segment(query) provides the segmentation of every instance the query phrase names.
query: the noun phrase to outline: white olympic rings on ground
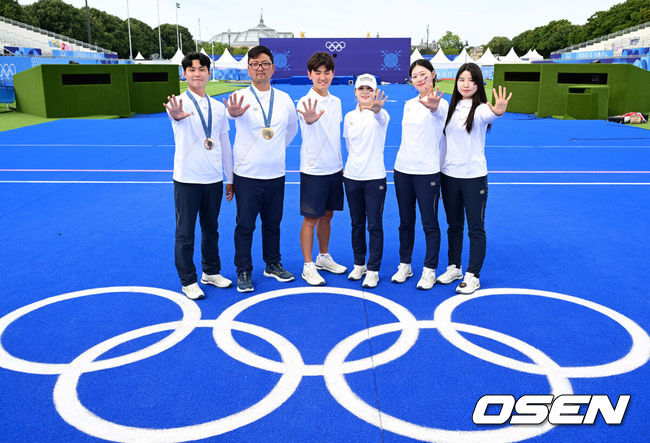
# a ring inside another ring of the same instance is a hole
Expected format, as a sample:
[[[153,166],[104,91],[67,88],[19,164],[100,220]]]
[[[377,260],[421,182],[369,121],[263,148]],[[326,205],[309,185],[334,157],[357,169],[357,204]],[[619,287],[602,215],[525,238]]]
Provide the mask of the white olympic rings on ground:
[[[290,295],[310,293],[334,293],[364,299],[375,303],[389,310],[399,321],[403,325],[402,332],[398,339],[391,347],[376,355],[352,362],[343,362],[335,369],[344,373],[363,371],[389,362],[405,354],[416,342],[419,332],[416,319],[407,309],[396,303],[383,297],[371,293],[345,288],[333,288],[319,287],[307,288],[301,287],[273,291],[257,295],[243,300],[227,308],[217,319],[217,324],[227,324],[233,321],[243,311],[253,305],[265,300]],[[283,363],[273,361],[252,353],[241,347],[234,339],[230,331],[215,327],[214,332],[215,341],[222,350],[232,357],[248,365],[273,372],[284,373],[287,369]],[[333,370],[325,365],[304,365],[302,374],[311,376],[322,375],[326,372]]]
[[[602,377],[621,374],[631,371],[645,364],[650,357],[650,337],[642,328],[629,318],[611,309],[596,303],[576,297],[563,294],[539,290],[508,288],[497,288],[476,291],[473,295],[459,295],[446,300],[437,307],[434,314],[434,319],[442,336],[455,346],[465,352],[497,365],[524,372],[542,374],[537,365],[523,362],[491,352],[472,343],[460,335],[451,325],[451,315],[454,309],[464,302],[474,299],[491,295],[516,294],[532,295],[562,300],[589,308],[606,316],[621,325],[630,335],[633,342],[629,353],[617,361],[602,365],[581,367],[566,367],[558,369],[562,375],[572,378],[583,378]]]
[[[65,421],[89,435],[110,440],[142,440],[173,441],[205,438],[225,433],[258,420],[277,409],[294,393],[304,376],[323,376],[330,394],[348,411],[371,424],[400,435],[425,440],[449,440],[511,441],[529,438],[546,433],[553,426],[546,424],[534,427],[518,426],[478,431],[456,431],[430,428],[410,423],[373,408],[354,394],[345,379],[345,374],[370,369],[390,362],[405,354],[417,341],[420,329],[438,329],[441,335],[457,348],[480,359],[512,369],[547,376],[553,395],[573,393],[568,377],[602,377],[631,371],[646,363],[650,357],[650,338],[644,330],[630,319],[604,306],[572,296],[544,291],[524,289],[499,289],[481,290],[471,295],[458,295],[444,301],[435,309],[434,320],[418,320],[404,307],[380,295],[345,288],[301,287],[268,292],[245,299],[228,307],[216,320],[202,320],[198,305],[179,294],[163,289],[131,286],[90,289],[51,297],[18,309],[0,319],[0,366],[14,371],[38,374],[59,374],[53,396],[57,411]],[[87,372],[113,368],[147,358],[170,348],[181,341],[197,327],[212,327],[215,343],[230,357],[253,367],[282,374],[277,384],[262,400],[240,412],[206,423],[166,429],[139,428],[112,423],[97,416],[83,406],[78,397],[77,388],[80,377]],[[632,348],[626,356],[612,363],[589,367],[560,367],[540,350],[518,339],[492,330],[450,321],[455,307],[472,299],[497,294],[523,294],[547,297],[581,305],[603,314],[623,326],[632,337]],[[178,305],[184,314],[181,320],[144,327],[120,334],[85,351],[68,364],[30,362],[10,355],[2,346],[1,337],[10,324],[28,313],[57,302],[84,296],[114,292],[133,292],[153,294],[170,300]],[[384,307],[395,316],[398,322],[371,327],[354,333],[334,346],[321,365],[305,364],[299,351],[289,340],[267,328],[235,320],[243,311],[260,302],[289,295],[330,293],[360,298]],[[355,361],[345,361],[350,353],[362,342],[383,334],[402,331],[395,343],[381,353]],[[458,331],[479,335],[504,344],[529,357],[534,363],[526,363],[505,357],[473,344],[460,335]],[[232,337],[232,329],[257,336],[275,347],[282,361],[269,360],[242,347]],[[159,341],[138,351],[105,360],[97,360],[101,355],[126,342],[155,333],[172,330],[171,334]]]
[[[344,41],[338,42],[340,41],[327,41],[325,44],[326,49],[327,49],[331,52],[339,52],[343,50],[346,46],[346,42]]]
[[[299,371],[286,371],[272,390],[262,400],[246,409],[225,417],[205,423],[174,428],[158,429],[140,428],[115,424],[99,417],[84,407],[79,400],[77,393],[77,384],[86,367],[92,364],[97,357],[119,345],[134,339],[159,332],[173,329],[181,322],[170,322],[142,328],[115,337],[97,345],[77,357],[62,373],[56,383],[53,396],[56,409],[64,420],[81,431],[99,438],[115,441],[143,441],[172,442],[194,440],[220,435],[251,423],[269,414],[283,404],[294,392],[303,377]],[[297,368],[301,367],[302,359],[298,350],[283,337],[267,329],[246,323],[232,322],[228,326],[233,329],[255,335],[267,341],[279,351],[284,362]],[[201,320],[195,325],[201,327],[214,327],[215,320]]]
[[[428,441],[473,441],[488,442],[517,441],[538,436],[550,430],[553,426],[546,422],[538,426],[514,426],[493,430],[469,431],[454,431],[425,427],[407,422],[380,411],[361,400],[351,389],[345,380],[344,373],[325,373],[325,381],[329,391],[339,404],[364,421],[386,430],[411,438]],[[450,324],[462,331],[486,337],[504,344],[523,353],[537,364],[548,378],[553,396],[573,393],[572,388],[567,378],[557,374],[557,364],[539,350],[515,338],[487,329],[459,323]],[[329,354],[325,360],[335,367],[344,361],[351,351],[364,341],[383,334],[400,330],[404,326],[398,323],[393,323],[374,327],[357,333],[341,341]],[[430,329],[438,328],[435,321],[418,321],[419,329],[425,328]]]
[[[160,341],[135,352],[121,356],[95,362],[90,365],[87,371],[95,371],[120,366],[150,357],[170,348],[180,342],[193,331],[195,324],[201,317],[201,311],[195,303],[178,293],[163,289],[146,287],[131,286],[127,287],[112,287],[84,290],[51,297],[20,308],[0,318],[0,338],[8,326],[16,320],[29,313],[51,304],[70,299],[99,294],[122,292],[146,293],[156,295],[170,300],[178,305],[183,313],[183,319],[179,322],[179,327],[171,334]],[[36,374],[59,374],[69,365],[63,364],[31,362],[10,355],[4,348],[0,339],[0,366],[13,371]]]

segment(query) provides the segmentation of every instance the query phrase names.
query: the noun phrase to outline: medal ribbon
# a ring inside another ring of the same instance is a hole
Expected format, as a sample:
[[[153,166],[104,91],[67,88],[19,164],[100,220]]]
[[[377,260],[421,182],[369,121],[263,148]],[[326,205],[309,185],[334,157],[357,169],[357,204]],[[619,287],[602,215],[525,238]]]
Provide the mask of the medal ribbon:
[[[268,119],[260,100],[253,87],[251,85],[250,89],[260,106],[263,116],[264,124],[266,128],[270,128],[272,116],[274,100],[274,91],[272,87],[271,89]]]
[[[192,93],[188,90],[187,94],[193,103],[196,108],[200,118],[202,126],[204,130],[206,138],[207,139],[211,138],[212,126],[212,116],[210,98],[206,96],[208,103],[208,122],[206,126],[205,119],[199,106],[197,102]]]

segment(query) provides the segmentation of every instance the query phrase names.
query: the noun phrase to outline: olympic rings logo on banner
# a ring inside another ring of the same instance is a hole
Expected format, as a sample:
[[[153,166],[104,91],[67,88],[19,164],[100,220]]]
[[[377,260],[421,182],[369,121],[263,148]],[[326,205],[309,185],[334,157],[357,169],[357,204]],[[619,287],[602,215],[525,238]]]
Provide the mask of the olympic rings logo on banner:
[[[343,50],[346,46],[346,45],[345,41],[337,42],[339,41],[327,41],[325,44],[326,49],[327,49],[331,52],[339,52]]]
[[[573,393],[569,378],[604,377],[629,372],[645,364],[650,358],[650,337],[640,326],[627,317],[607,307],[576,297],[547,291],[507,288],[480,290],[470,295],[456,295],[442,302],[435,310],[433,320],[417,320],[409,310],[397,303],[379,295],[345,288],[305,287],[276,290],[247,298],[228,307],[215,320],[201,319],[201,311],[196,303],[177,293],[159,288],[130,286],[99,288],[69,293],[45,299],[20,308],[0,318],[0,337],[13,322],[34,311],[57,302],[93,295],[121,292],[153,294],[176,303],[182,311],[181,320],[148,326],[126,332],[98,344],[83,352],[70,363],[60,364],[33,362],[14,357],[5,350],[0,340],[0,367],[23,373],[58,375],[53,394],[56,410],[66,422],[88,435],[112,441],[146,440],[165,441],[195,440],[223,434],[259,420],[277,409],[291,397],[305,376],[322,376],[330,393],[339,404],[357,417],[373,425],[400,435],[419,440],[454,441],[471,439],[477,441],[516,441],[535,437],[548,431],[554,426],[546,422],[538,426],[512,426],[496,429],[473,431],[448,430],[421,426],[387,414],[368,404],[355,394],[345,378],[346,374],[363,371],[392,362],[407,353],[416,342],[422,329],[435,329],[454,346],[472,356],[513,370],[546,376],[553,396]],[[166,429],[139,428],[111,422],[92,413],[79,400],[77,389],[81,375],[93,371],[106,370],[142,360],[169,349],[183,340],[197,328],[210,328],[216,345],[230,357],[247,365],[282,375],[277,383],[264,398],[242,411],[205,423]],[[508,294],[521,294],[549,298],[580,305],[603,315],[622,326],[632,338],[632,347],[626,355],[613,362],[591,366],[561,367],[542,351],[514,337],[493,330],[451,321],[452,312],[460,305],[475,299]],[[237,320],[238,316],[250,307],[275,298],[304,294],[324,294],[330,293],[358,298],[378,305],[389,311],[398,321],[364,329],[349,336],[334,346],[321,364],[305,364],[299,350],[286,338],[266,328]],[[349,354],[363,342],[378,336],[400,331],[395,342],[385,350],[371,357],[348,361]],[[267,342],[279,352],[279,361],[260,356],[238,344],[232,334],[233,330],[253,335]],[[163,339],[135,352],[102,360],[97,359],[116,347],[133,340],[164,331],[173,331]],[[458,332],[485,337],[505,345],[528,357],[532,364],[504,356],[474,344]]]

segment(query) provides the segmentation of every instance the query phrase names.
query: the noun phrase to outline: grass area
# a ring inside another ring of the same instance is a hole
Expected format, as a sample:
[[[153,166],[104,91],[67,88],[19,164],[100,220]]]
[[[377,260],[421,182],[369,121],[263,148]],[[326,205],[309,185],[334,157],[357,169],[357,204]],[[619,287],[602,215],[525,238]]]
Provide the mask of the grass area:
[[[210,81],[206,87],[206,91],[208,95],[213,96],[227,93],[241,89],[247,86],[245,85],[228,83],[224,81]],[[180,86],[180,91],[181,93],[187,90],[187,82],[181,81]]]

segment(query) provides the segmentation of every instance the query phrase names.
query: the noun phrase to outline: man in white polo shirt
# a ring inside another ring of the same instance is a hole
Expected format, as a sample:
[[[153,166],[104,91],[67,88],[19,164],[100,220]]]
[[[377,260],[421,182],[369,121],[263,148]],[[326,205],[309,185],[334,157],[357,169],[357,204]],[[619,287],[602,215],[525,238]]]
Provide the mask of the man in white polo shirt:
[[[315,286],[325,285],[325,281],[318,272],[319,268],[340,275],[347,269],[334,261],[329,253],[329,244],[333,211],[343,210],[343,198],[342,165],[340,134],[340,124],[342,120],[341,101],[328,91],[334,76],[335,65],[332,56],[325,52],[315,52],[307,62],[308,75],[314,85],[306,95],[300,99],[297,106],[302,137],[300,160],[300,213],[304,218],[300,235],[301,246],[305,261],[302,277],[308,284]],[[312,260],[314,236],[314,229],[319,243],[319,253],[314,264]]]
[[[270,81],[274,71],[273,56],[270,50],[263,46],[256,46],[248,51],[248,71],[252,81],[252,86],[232,94],[226,104],[229,115],[236,121],[236,136],[234,144],[234,186],[237,208],[237,222],[235,230],[235,265],[237,269],[237,289],[240,293],[253,291],[251,246],[256,219],[259,213],[262,225],[263,258],[266,264],[264,275],[285,282],[292,281],[295,277],[283,268],[280,262],[280,226],[283,209],[286,148],[298,132],[297,115],[291,98],[284,92],[271,87]]]
[[[218,101],[208,96],[205,89],[210,75],[209,68],[211,63],[208,57],[199,53],[191,53],[184,57],[182,65],[189,89],[178,97],[168,97],[168,103],[164,104],[172,124],[175,142],[174,167],[173,178],[176,221],[175,244],[175,264],[181,281],[183,293],[190,299],[201,299],[205,295],[197,283],[196,269],[193,261],[196,218],[198,213],[201,229],[202,274],[201,283],[223,288],[231,286],[232,282],[219,274],[221,266],[218,245],[218,218],[222,199],[224,170],[226,177],[226,200],[231,201],[233,196],[232,155],[228,133],[229,127],[225,107]]]

